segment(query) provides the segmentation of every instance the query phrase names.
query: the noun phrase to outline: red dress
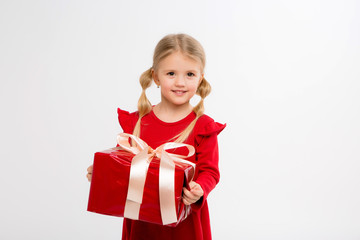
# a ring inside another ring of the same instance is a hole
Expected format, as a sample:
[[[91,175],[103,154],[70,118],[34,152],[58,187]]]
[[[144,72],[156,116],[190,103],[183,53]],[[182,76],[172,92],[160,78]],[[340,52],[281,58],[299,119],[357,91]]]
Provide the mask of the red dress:
[[[185,143],[195,146],[196,152],[194,156],[187,159],[196,163],[196,169],[194,181],[201,185],[204,192],[203,197],[195,203],[191,205],[192,209],[192,213],[182,222],[175,227],[164,226],[145,222],[128,219],[124,218],[122,237],[123,240],[139,240],[141,239],[152,240],[172,239],[177,240],[193,240],[211,239],[211,233],[209,213],[206,199],[211,190],[215,187],[219,180],[220,176],[218,166],[218,150],[217,135],[227,126],[216,122],[207,115],[203,115],[198,120],[192,132],[189,136]],[[141,121],[141,129],[140,138],[144,140],[148,145],[154,149],[164,143],[170,141],[175,136],[186,128],[196,116],[194,111],[180,121],[170,123],[164,122],[157,117],[152,110],[151,112],[143,117]],[[132,134],[135,125],[138,119],[138,112],[131,113],[118,109],[118,116],[119,122],[124,132]]]

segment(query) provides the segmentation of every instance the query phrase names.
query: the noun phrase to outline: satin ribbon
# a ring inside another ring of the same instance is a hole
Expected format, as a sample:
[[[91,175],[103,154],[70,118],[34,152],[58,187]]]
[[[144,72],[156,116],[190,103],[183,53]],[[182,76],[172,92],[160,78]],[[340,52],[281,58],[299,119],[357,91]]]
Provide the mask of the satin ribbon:
[[[139,218],[140,207],[142,203],[145,181],[149,165],[154,156],[158,157],[160,159],[159,180],[159,193],[161,217],[163,225],[171,224],[177,221],[176,207],[174,198],[175,196],[175,166],[176,162],[191,165],[195,173],[195,164],[184,159],[191,156],[196,152],[193,146],[187,144],[170,142],[163,144],[154,150],[139,138],[133,135],[124,133],[120,133],[117,137],[117,142],[122,149],[135,154],[131,162],[129,182],[127,197],[124,212],[124,217],[136,220],[140,219]],[[174,149],[186,146],[189,152],[186,156],[166,152],[166,150]],[[132,146],[129,141],[129,137],[136,143]]]

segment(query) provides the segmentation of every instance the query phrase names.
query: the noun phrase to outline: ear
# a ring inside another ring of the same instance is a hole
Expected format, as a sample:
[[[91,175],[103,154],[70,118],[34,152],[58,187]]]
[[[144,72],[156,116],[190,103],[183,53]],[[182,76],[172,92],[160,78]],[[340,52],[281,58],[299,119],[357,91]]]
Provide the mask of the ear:
[[[155,73],[154,69],[151,69],[151,71],[152,77],[156,85],[159,86],[160,85],[157,74]]]
[[[200,86],[200,85],[204,78],[204,73],[202,73],[200,78],[198,86]]]

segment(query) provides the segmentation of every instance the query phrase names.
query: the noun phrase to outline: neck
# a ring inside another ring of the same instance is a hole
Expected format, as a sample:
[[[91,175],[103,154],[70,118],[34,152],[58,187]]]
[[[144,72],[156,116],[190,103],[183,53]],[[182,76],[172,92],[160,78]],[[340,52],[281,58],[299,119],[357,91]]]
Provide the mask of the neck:
[[[172,106],[167,106],[167,105],[160,102],[160,103],[156,105],[153,109],[154,112],[158,118],[165,122],[175,122],[180,120],[184,118],[188,115],[190,114],[193,109],[193,108],[190,103],[189,103],[174,107]]]

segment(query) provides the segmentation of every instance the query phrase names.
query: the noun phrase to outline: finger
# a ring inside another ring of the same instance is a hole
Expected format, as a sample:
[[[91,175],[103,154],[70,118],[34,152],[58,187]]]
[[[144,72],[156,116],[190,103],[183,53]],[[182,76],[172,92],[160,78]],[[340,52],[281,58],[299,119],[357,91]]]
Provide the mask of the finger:
[[[196,182],[192,181],[190,181],[189,184],[190,189],[194,188],[197,184]]]
[[[189,196],[190,194],[191,196],[191,192],[185,188],[183,188],[183,195]]]
[[[89,182],[91,181],[92,175],[93,174],[88,173],[86,176]]]
[[[197,191],[201,189],[202,190],[201,186],[197,183],[192,181],[190,184],[189,182],[190,188],[191,191],[196,190]]]
[[[192,194],[198,197],[199,197],[203,196],[204,192],[200,184],[199,184],[195,182],[193,182],[192,186],[193,186],[190,191],[191,191]]]
[[[192,204],[196,202],[200,199],[200,197],[192,198],[191,198],[184,196],[183,198],[183,202],[185,199],[186,203]]]
[[[187,200],[183,198],[183,203],[186,205],[188,205],[193,204]]]
[[[191,192],[192,196],[200,198],[198,197],[200,197],[204,194],[203,193],[200,189],[192,189]]]
[[[185,197],[190,201],[195,201],[200,198],[198,195],[196,195],[190,191],[188,191],[185,187],[184,190],[183,197]]]
[[[189,203],[193,203],[197,201],[200,197],[198,196],[196,196],[189,192],[188,194],[184,194],[183,197],[183,198],[189,202]]]
[[[87,170],[90,174],[93,170],[93,165],[90,165],[87,169]]]
[[[186,199],[185,201],[184,197],[182,200],[185,205],[190,205],[187,201]]]
[[[191,204],[197,201],[198,199],[195,198],[195,199],[190,198],[186,197],[182,198],[184,199],[189,203]]]

